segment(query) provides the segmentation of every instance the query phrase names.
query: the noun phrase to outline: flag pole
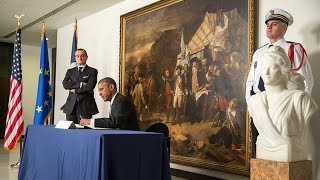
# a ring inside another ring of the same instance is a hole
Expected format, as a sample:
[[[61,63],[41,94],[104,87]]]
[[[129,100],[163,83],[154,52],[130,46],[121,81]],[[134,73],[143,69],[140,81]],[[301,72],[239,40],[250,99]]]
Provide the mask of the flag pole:
[[[43,18],[42,23],[41,38],[42,40],[44,36],[44,35],[46,32],[46,28],[44,19]],[[52,111],[52,108],[47,115],[45,117],[43,121],[43,124],[47,123]]]
[[[17,143],[21,138],[24,127],[24,123],[22,107],[22,79],[21,56],[21,18],[25,15],[24,14],[20,15],[16,15],[13,17],[17,18],[18,27],[16,29],[16,37],[15,44],[13,52],[12,69],[10,77],[10,87],[9,94],[8,109],[7,113],[4,140],[4,149],[9,151],[15,148]]]
[[[75,17],[75,23],[74,30],[76,33],[76,45],[78,45],[78,26],[77,17]]]
[[[25,16],[25,14],[18,15],[16,13],[14,17],[17,18],[18,25],[17,29],[20,29],[21,27],[21,18]]]
[[[46,32],[45,22],[43,18],[42,23],[41,36],[41,40],[44,36],[44,35]]]
[[[51,117],[52,111],[52,107],[51,109],[45,117],[43,121],[43,124],[46,123],[48,124],[49,121],[47,120]],[[41,32],[42,37],[43,39],[44,35],[46,32],[47,31],[46,28],[44,19],[43,18],[42,25],[42,31]]]
[[[75,17],[75,23],[74,28],[72,41],[71,52],[70,67],[71,68],[77,67],[76,66],[76,64],[75,53],[77,49],[78,43],[78,26],[77,17]]]
[[[42,22],[41,36],[42,40],[41,44],[40,57],[40,68],[38,84],[38,89],[37,94],[35,111],[34,120],[34,124],[42,124],[47,123],[48,119],[50,116],[52,112],[52,101],[53,92],[51,91],[50,72],[48,53],[47,41],[46,34],[46,28],[44,18]]]

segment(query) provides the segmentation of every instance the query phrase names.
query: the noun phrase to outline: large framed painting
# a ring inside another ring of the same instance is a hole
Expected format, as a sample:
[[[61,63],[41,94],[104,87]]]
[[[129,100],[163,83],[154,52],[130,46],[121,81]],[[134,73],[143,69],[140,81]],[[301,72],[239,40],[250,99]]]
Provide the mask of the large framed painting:
[[[254,45],[253,29],[254,25],[254,0],[163,0],[121,16],[120,63],[120,89],[121,93],[132,99],[137,110],[140,127],[145,128],[156,122],[163,122],[169,127],[171,139],[171,162],[191,166],[245,175],[249,175],[249,160],[252,155],[250,136],[250,130],[245,99],[245,86],[246,78]]]

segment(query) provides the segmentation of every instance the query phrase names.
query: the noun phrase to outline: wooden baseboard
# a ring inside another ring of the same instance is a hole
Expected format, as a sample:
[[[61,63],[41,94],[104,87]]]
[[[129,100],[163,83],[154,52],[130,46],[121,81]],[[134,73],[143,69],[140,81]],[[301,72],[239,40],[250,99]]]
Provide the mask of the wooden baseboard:
[[[194,173],[180,170],[176,169],[172,169],[171,167],[171,175],[174,176],[190,180],[224,180],[219,178],[203,175]]]

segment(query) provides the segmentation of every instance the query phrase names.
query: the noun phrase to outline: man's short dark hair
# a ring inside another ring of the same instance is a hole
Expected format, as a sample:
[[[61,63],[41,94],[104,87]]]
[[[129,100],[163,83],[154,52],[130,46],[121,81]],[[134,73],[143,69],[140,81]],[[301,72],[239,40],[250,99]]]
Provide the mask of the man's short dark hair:
[[[80,48],[76,50],[79,51],[84,51],[86,56],[87,56],[87,53],[85,49],[81,48]]]
[[[115,89],[117,89],[117,86],[115,81],[113,81],[115,80],[109,77],[106,77],[102,79],[97,83],[99,84],[103,82],[109,84],[111,84],[115,86]]]

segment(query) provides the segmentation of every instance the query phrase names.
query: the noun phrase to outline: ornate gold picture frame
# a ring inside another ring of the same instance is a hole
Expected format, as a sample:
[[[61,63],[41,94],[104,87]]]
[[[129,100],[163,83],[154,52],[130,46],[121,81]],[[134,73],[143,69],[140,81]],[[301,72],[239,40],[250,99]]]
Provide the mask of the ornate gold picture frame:
[[[131,98],[137,109],[141,128],[143,129],[156,122],[163,122],[169,127],[171,139],[171,162],[191,166],[245,175],[249,175],[249,160],[252,156],[250,130],[245,99],[245,83],[254,46],[254,0],[163,0],[128,13],[121,16],[120,57],[120,90],[122,94]]]

